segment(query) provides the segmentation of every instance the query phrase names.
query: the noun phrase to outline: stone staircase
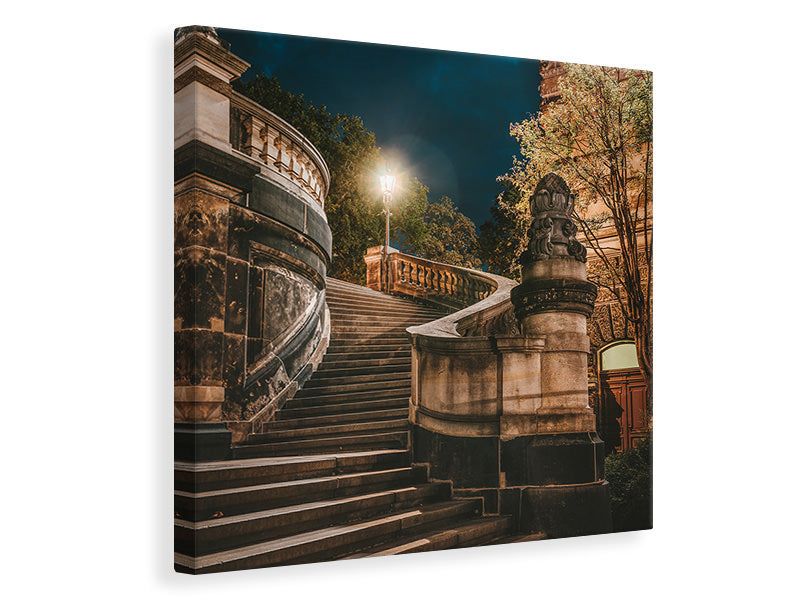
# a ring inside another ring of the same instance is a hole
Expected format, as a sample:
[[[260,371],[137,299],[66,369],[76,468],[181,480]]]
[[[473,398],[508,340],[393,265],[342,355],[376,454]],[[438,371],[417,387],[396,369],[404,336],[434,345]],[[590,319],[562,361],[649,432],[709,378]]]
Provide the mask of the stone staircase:
[[[416,303],[329,278],[327,282],[327,299],[331,314],[331,338],[328,353],[310,380],[264,429],[233,449],[233,460],[203,464],[175,463],[175,564],[178,572],[203,573],[490,544],[506,536],[511,525],[508,517],[482,516],[482,499],[453,499],[449,482],[429,481],[427,465],[412,465],[409,444],[408,401],[410,394],[411,347],[404,329],[441,317],[443,313]]]

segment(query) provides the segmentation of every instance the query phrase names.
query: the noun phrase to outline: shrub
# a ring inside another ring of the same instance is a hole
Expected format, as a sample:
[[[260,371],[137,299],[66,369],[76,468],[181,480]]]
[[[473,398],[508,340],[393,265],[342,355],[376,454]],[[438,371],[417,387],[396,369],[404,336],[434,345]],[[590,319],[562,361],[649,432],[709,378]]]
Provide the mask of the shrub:
[[[652,434],[644,439],[635,447],[620,453],[609,455],[605,460],[605,475],[609,485],[614,532],[628,531],[652,528],[652,467],[653,463],[652,444]]]

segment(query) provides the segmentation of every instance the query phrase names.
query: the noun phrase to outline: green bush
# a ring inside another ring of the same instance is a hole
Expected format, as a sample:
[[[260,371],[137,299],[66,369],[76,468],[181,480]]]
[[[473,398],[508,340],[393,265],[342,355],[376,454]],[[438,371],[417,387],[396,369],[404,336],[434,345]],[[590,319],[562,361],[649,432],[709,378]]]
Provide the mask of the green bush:
[[[609,455],[605,460],[605,475],[608,482],[611,501],[611,507],[614,531],[628,531],[652,528],[652,467],[653,463],[652,444],[652,434],[644,439],[635,447],[620,453]]]

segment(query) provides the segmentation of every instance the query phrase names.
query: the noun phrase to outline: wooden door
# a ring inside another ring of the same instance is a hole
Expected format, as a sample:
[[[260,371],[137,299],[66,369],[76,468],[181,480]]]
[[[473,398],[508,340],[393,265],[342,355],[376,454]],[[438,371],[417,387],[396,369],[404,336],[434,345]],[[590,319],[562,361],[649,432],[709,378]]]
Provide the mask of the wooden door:
[[[609,449],[624,450],[636,446],[639,440],[646,436],[648,431],[647,404],[646,387],[639,369],[601,372],[601,379],[604,437]]]

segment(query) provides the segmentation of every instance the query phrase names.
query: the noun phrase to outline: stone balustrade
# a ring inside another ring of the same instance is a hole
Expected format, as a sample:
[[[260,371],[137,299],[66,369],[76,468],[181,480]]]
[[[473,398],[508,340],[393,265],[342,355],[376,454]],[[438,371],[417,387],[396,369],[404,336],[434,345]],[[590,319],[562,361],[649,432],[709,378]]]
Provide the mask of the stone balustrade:
[[[367,287],[378,290],[387,291],[391,294],[407,296],[428,302],[449,310],[458,310],[472,305],[490,296],[498,288],[497,277],[480,271],[446,264],[424,259],[399,252],[393,248],[389,248],[384,265],[383,246],[368,248],[365,258],[367,266]],[[388,272],[388,284],[385,279]]]
[[[230,142],[234,151],[242,152],[258,162],[262,176],[323,209],[330,180],[328,167],[316,148],[297,130],[278,116],[241,94],[234,91],[231,96],[230,119]]]

